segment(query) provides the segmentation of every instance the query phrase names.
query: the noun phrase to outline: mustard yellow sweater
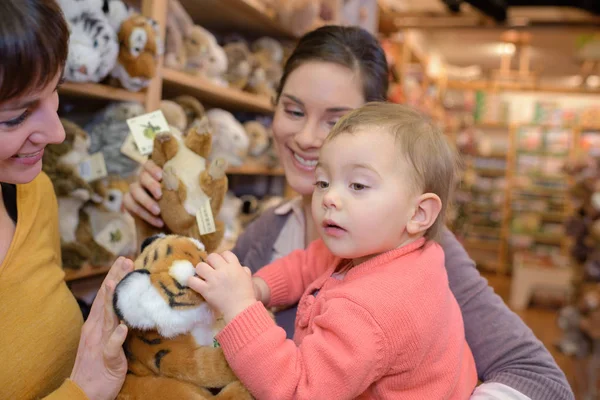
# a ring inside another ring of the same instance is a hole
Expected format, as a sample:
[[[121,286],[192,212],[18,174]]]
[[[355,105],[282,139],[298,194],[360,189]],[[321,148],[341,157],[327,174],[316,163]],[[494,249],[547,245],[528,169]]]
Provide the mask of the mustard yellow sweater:
[[[78,305],[64,281],[64,273],[61,267],[60,240],[58,226],[58,211],[56,198],[49,178],[43,172],[31,183],[17,186],[17,198],[18,220],[15,233],[6,257],[0,267],[0,342],[0,399],[37,399],[45,396],[52,400],[73,400],[86,399],[85,394],[68,378],[73,366],[83,321]]]

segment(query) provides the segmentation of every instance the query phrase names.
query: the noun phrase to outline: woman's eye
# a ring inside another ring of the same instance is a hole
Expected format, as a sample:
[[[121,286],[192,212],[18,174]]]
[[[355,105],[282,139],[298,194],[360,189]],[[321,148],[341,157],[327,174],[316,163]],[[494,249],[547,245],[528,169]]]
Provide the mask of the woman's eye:
[[[285,112],[289,115],[298,118],[300,118],[304,116],[304,113],[300,111],[296,110],[294,110],[286,109]]]
[[[26,120],[29,115],[29,111],[27,110],[19,116],[18,117],[11,120],[5,121],[4,120],[1,124],[11,128],[17,126],[21,124]]]
[[[324,189],[328,187],[328,183],[324,181],[317,181],[315,184],[316,187],[320,189]]]
[[[366,185],[358,183],[353,183],[350,185],[353,190],[360,191],[366,189],[367,187]]]
[[[327,123],[332,129],[338,121],[338,119],[330,121],[327,122]]]

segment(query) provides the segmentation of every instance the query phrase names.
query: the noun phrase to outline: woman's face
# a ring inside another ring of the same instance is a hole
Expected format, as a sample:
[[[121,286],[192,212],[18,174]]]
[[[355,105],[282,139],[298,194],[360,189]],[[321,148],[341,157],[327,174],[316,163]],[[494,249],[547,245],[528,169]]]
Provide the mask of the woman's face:
[[[362,82],[358,73],[337,64],[322,62],[307,62],[298,67],[289,75],[276,108],[272,127],[274,140],[289,185],[300,195],[310,195],[314,188],[314,174],[319,151],[330,130],[341,117],[348,112],[363,105],[365,101],[362,89]]]
[[[39,91],[33,91],[31,94],[0,103],[0,181],[7,183],[19,184],[31,182],[40,172],[42,168],[42,158],[45,146],[49,144],[60,143],[65,139],[65,133],[57,113],[59,101],[57,91],[59,76],[57,76],[48,86]]]

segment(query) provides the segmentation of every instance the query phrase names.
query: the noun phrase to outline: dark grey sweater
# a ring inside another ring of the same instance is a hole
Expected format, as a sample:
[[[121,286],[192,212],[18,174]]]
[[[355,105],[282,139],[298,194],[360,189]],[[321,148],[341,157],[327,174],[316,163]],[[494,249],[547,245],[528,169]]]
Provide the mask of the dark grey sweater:
[[[475,358],[479,379],[484,382],[498,382],[511,387],[528,396],[533,400],[569,400],[575,398],[563,372],[559,369],[552,356],[519,317],[510,310],[479,273],[475,265],[459,242],[449,230],[445,229],[441,236],[440,242],[445,252],[446,266],[450,287],[460,306],[464,319],[466,339]],[[248,226],[240,236],[233,251],[244,266],[248,266],[254,272],[271,262],[274,244],[290,214],[281,216],[274,213],[274,208],[266,211],[256,220]],[[295,306],[276,314],[277,323],[286,330],[288,337],[293,335],[296,310]]]

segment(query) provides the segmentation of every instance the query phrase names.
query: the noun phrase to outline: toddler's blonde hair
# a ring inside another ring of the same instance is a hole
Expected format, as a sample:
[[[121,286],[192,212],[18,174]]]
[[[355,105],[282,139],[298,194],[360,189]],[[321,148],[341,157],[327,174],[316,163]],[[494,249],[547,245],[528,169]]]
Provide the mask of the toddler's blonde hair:
[[[326,139],[326,143],[343,134],[349,134],[368,131],[374,134],[384,133],[393,135],[398,144],[398,148],[401,154],[414,168],[414,172],[410,174],[413,178],[411,183],[415,190],[425,193],[435,193],[440,199],[443,206],[435,222],[428,230],[424,236],[428,239],[436,239],[445,223],[446,214],[456,182],[458,169],[458,157],[454,147],[449,142],[440,129],[428,118],[419,112],[407,106],[392,103],[378,102],[369,102],[363,106],[350,112],[341,118],[332,129]]]

